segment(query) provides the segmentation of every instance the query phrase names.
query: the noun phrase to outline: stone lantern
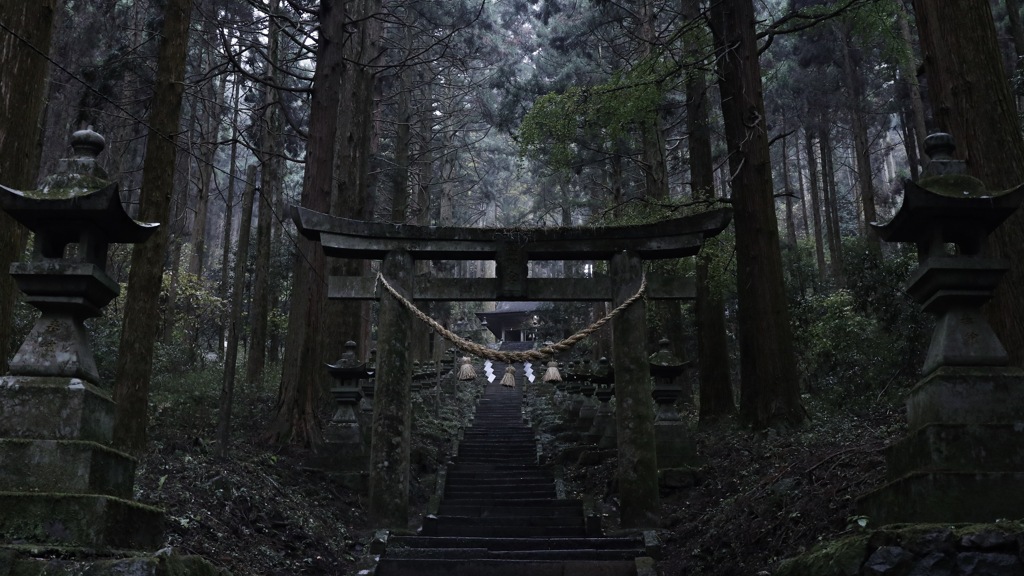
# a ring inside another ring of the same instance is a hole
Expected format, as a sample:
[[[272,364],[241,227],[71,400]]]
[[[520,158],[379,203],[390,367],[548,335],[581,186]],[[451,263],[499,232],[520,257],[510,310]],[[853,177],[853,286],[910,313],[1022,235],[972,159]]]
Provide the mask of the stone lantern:
[[[671,342],[663,337],[659,342],[659,351],[649,357],[649,372],[654,381],[652,396],[657,406],[657,412],[654,426],[658,465],[659,469],[676,468],[691,464],[695,453],[695,447],[687,426],[676,408],[676,403],[682,394],[683,390],[680,380],[690,362],[677,358],[671,349]]]
[[[56,173],[45,179],[42,188],[34,191],[19,191],[0,186],[0,207],[35,234],[31,263],[12,263],[10,271],[27,302],[42,313],[10,363],[10,374],[17,376],[45,376],[79,378],[94,384],[99,384],[99,377],[84,326],[84,320],[101,314],[100,310],[119,293],[119,287],[105,272],[107,249],[110,243],[144,243],[159,225],[139,223],[128,216],[120,202],[119,185],[106,181],[106,173],[95,160],[105,145],[104,138],[90,129],[74,132],[71,140],[74,156],[61,161]]]
[[[890,447],[887,455],[889,483],[861,499],[861,507],[874,523],[911,522],[990,522],[1000,518],[1024,518],[1024,422],[1024,371],[1008,365],[1008,354],[990,326],[982,310],[1009,264],[986,254],[986,239],[1019,205],[1024,195],[1024,186],[1006,191],[988,191],[979,180],[965,175],[965,162],[952,159],[953,141],[946,133],[927,137],[925,150],[932,159],[919,183],[906,182],[903,205],[889,223],[874,226],[882,238],[891,242],[911,242],[917,245],[920,265],[905,284],[908,294],[937,319],[920,381],[913,387],[907,400],[908,436]]]
[[[599,359],[597,368],[592,372],[590,379],[595,387],[594,395],[599,401],[600,405],[594,418],[590,433],[586,436],[598,443],[598,447],[604,449],[617,447],[617,426],[610,402],[615,392],[614,384],[615,380],[614,370],[606,356]]]
[[[358,417],[363,437],[364,447],[368,451],[371,445],[372,437],[373,400],[375,391],[376,361],[377,352],[376,348],[372,348],[369,352],[366,364],[367,370],[370,374],[368,377],[360,380],[359,384],[362,395],[362,400],[360,401]]]
[[[592,426],[598,407],[598,403],[594,398],[596,387],[591,379],[591,370],[590,366],[591,362],[589,358],[584,358],[580,363],[577,378],[579,382],[579,389],[581,400],[581,404],[578,412],[577,421],[577,427],[580,431],[585,432],[589,431]]]
[[[46,178],[38,191],[20,191],[0,186],[0,207],[35,234],[31,262],[12,264],[10,271],[27,302],[42,313],[10,364],[10,373],[0,380],[0,542],[88,549],[157,549],[162,543],[162,511],[132,501],[136,460],[111,447],[115,407],[109,390],[101,384],[83,321],[101,314],[101,310],[120,290],[105,270],[108,244],[144,242],[158,227],[131,219],[121,205],[118,185],[108,181],[96,158],[105,145],[102,137],[90,129],[72,134],[73,157],[61,161],[56,173]]]
[[[659,342],[659,351],[649,357],[649,370],[654,382],[652,389],[652,396],[657,406],[656,422],[680,422],[682,419],[676,408],[676,403],[682,394],[682,387],[679,380],[690,363],[677,358],[671,350],[671,342],[663,337]]]
[[[559,397],[563,418],[567,422],[571,422],[575,420],[578,415],[579,406],[576,402],[576,394],[579,388],[577,369],[577,361],[570,360],[562,374],[562,381],[558,387]]]
[[[326,364],[327,371],[336,382],[329,390],[336,404],[336,410],[325,432],[328,442],[346,445],[362,445],[359,421],[356,414],[356,409],[363,395],[360,386],[360,381],[370,378],[374,372],[365,364],[357,364],[356,355],[357,344],[350,340],[345,343],[345,350],[336,364]]]

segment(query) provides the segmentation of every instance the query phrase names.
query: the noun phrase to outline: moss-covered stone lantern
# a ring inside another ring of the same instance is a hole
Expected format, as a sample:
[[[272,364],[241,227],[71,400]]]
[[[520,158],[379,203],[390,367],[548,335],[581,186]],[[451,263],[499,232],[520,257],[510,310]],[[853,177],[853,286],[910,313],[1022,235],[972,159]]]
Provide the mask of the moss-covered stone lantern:
[[[357,343],[350,340],[345,343],[343,352],[339,360],[333,364],[327,364],[326,369],[335,382],[331,387],[330,392],[336,406],[334,414],[325,429],[325,447],[315,460],[326,467],[336,471],[352,471],[365,470],[366,456],[364,437],[357,411],[359,403],[363,396],[359,381],[370,378],[374,372],[367,364],[358,362],[356,355]]]
[[[891,242],[911,242],[917,246],[920,264],[906,284],[907,293],[937,318],[921,379],[910,392],[907,402],[909,435],[888,449],[888,484],[861,499],[861,508],[875,525],[897,522],[990,522],[1000,518],[1024,518],[1024,409],[1024,371],[1008,365],[1008,354],[981,311],[1009,264],[986,254],[987,236],[1017,209],[1024,197],[1024,186],[1005,191],[988,191],[982,182],[965,174],[965,162],[952,158],[953,142],[948,134],[934,134],[925,141],[931,161],[919,182],[906,182],[903,205],[889,223],[875,226],[882,238]]]
[[[657,406],[657,412],[654,426],[658,465],[659,469],[678,468],[692,464],[695,453],[695,446],[687,425],[683,420],[676,407],[676,403],[683,393],[683,388],[680,379],[689,365],[688,361],[678,358],[671,349],[671,342],[663,337],[659,342],[659,350],[649,357],[649,370],[654,383],[652,390],[652,396]]]
[[[0,208],[35,233],[31,262],[12,264],[10,271],[26,300],[42,313],[11,362],[9,374],[0,377],[0,545],[16,543],[32,547],[98,552],[110,549],[156,550],[162,544],[163,516],[160,510],[132,501],[136,460],[112,447],[114,405],[109,390],[101,384],[83,322],[96,315],[120,290],[105,270],[108,244],[145,242],[158,226],[136,222],[123,210],[117,184],[108,181],[96,158],[105,145],[102,137],[91,129],[75,132],[71,139],[74,155],[61,161],[56,173],[46,178],[39,190],[22,191],[0,186]]]
[[[610,403],[615,391],[615,374],[614,369],[607,357],[600,357],[597,366],[591,374],[591,381],[595,386],[594,394],[600,403],[588,438],[595,438],[600,449],[617,447],[617,428],[614,413]]]
[[[27,302],[43,313],[10,363],[10,374],[18,376],[41,376],[72,377],[99,384],[99,377],[83,323],[85,319],[100,315],[100,310],[118,294],[120,288],[105,272],[108,245],[112,243],[137,243],[145,241],[157,228],[157,224],[139,223],[128,216],[121,204],[118,185],[106,180],[107,175],[97,162],[97,155],[104,149],[104,139],[90,128],[73,133],[71,143],[75,155],[61,161],[57,171],[45,179],[40,190],[20,191],[0,186],[0,208],[35,233],[32,262],[12,264],[10,271]]]

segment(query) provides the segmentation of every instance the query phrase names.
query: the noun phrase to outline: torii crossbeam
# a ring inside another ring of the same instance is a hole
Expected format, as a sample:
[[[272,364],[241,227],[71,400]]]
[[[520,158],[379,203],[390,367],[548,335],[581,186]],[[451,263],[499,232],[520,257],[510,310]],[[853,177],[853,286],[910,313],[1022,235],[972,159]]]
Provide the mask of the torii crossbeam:
[[[635,226],[532,228],[473,228],[420,226],[359,221],[334,217],[299,207],[293,207],[293,217],[302,235],[321,244],[327,256],[358,259],[383,259],[392,251],[403,250],[414,260],[495,260],[497,278],[416,278],[409,288],[413,300],[466,301],[504,300],[553,301],[609,301],[613,299],[613,286],[608,278],[528,278],[528,263],[533,260],[610,260],[616,253],[629,252],[644,260],[676,258],[695,255],[706,239],[719,234],[731,220],[731,210],[723,208],[699,214]],[[374,277],[330,277],[328,297],[332,299],[377,299]],[[650,299],[685,299],[694,297],[693,283],[650,275],[646,296]]]

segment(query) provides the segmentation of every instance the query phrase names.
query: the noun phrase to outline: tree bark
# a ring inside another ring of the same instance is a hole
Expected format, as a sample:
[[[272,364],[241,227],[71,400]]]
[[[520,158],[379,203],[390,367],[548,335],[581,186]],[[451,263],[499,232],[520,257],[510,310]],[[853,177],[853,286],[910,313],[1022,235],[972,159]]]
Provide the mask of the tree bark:
[[[741,377],[740,417],[744,423],[755,428],[777,425],[796,425],[803,422],[806,414],[799,402],[799,390],[789,314],[785,298],[779,238],[772,184],[769,148],[752,0],[722,0],[711,4],[709,11],[720,75],[719,83],[726,137],[729,149],[736,247]]]
[[[812,238],[810,230],[807,203],[807,193],[804,180],[803,164],[801,154],[801,148],[799,138],[797,138],[797,143],[794,148],[796,164],[796,172],[801,210],[801,221],[804,239]]]
[[[929,87],[928,93],[938,128],[953,135],[958,148],[957,155],[967,160],[967,172],[983,181],[989,189],[1003,190],[1024,182],[1024,144],[1016,114],[1014,98],[1005,74],[989,2],[963,0],[913,0]],[[988,307],[988,316],[1009,354],[1013,366],[1024,366],[1024,312],[1020,305],[1024,298],[1024,212],[1018,210],[990,237],[989,248],[993,256],[1009,259],[1010,267]]]
[[[914,44],[911,33],[904,3],[899,1],[897,8],[897,17],[907,61],[901,71],[905,78],[909,88],[910,96],[910,103],[913,120],[913,131],[917,145],[917,157],[920,163],[926,162],[927,158],[924,149],[924,141],[927,135],[924,107],[919,80],[917,74],[917,64],[913,48]],[[919,171],[921,165],[916,165],[911,167],[914,179]]]
[[[783,136],[781,139],[781,160],[783,173],[785,204],[787,239],[788,246],[792,248],[796,248],[797,239],[793,205],[793,196],[790,179],[787,137]]]
[[[375,72],[364,64],[376,52],[381,33],[380,24],[372,17],[380,11],[380,0],[359,0],[348,3],[347,25],[352,34],[345,42],[345,64],[342,69],[341,89],[346,96],[336,111],[337,146],[335,152],[334,179],[329,211],[332,215],[346,218],[368,220],[372,213],[369,160],[372,152],[375,133],[373,124],[374,98],[377,78]],[[328,301],[325,310],[327,339],[335,348],[327,352],[324,361],[336,361],[341,343],[351,339],[358,343],[360,355],[366,356],[368,341],[368,308],[362,303],[355,301]],[[330,275],[357,276],[366,274],[368,269],[365,261],[355,260],[333,259],[328,268]]]
[[[0,118],[4,119],[0,124],[0,177],[3,185],[17,189],[26,190],[35,188],[40,162],[43,115],[49,64],[45,57],[31,49],[36,47],[44,54],[49,51],[57,5],[56,0],[11,0],[0,3],[0,21],[20,33],[25,38],[23,42],[10,33],[0,32]],[[12,327],[14,308],[18,291],[8,272],[10,264],[20,259],[25,250],[28,236],[27,230],[4,212],[0,211],[0,374],[6,374],[12,349]]]
[[[827,274],[827,268],[825,256],[825,242],[822,218],[822,198],[819,189],[819,181],[817,172],[818,164],[814,151],[814,144],[813,131],[805,127],[805,145],[808,161],[809,183],[812,205],[812,210],[814,226],[814,238],[818,277],[819,282],[824,284]]]
[[[281,173],[280,142],[278,135],[281,131],[277,89],[267,84],[264,88],[266,107],[262,118],[260,139],[261,187],[259,195],[258,216],[256,238],[256,255],[250,318],[250,350],[247,358],[245,380],[250,386],[257,387],[262,383],[267,353],[267,337],[270,296],[270,264],[273,208],[272,201],[280,184]],[[266,71],[271,84],[277,86],[278,40],[279,29],[276,18],[280,0],[273,0],[268,8],[270,17],[269,21]]]
[[[323,313],[326,294],[324,254],[315,242],[299,236],[297,240],[299,252],[294,264],[293,289],[281,382],[275,416],[269,426],[268,439],[273,442],[295,442],[316,448],[323,442],[317,416],[317,409],[320,398],[321,383],[326,376],[323,367]],[[344,64],[343,45],[345,14],[342,4],[324,2],[319,7],[320,32],[310,108],[310,128],[301,203],[305,208],[324,213],[329,211],[342,72]]]
[[[1020,13],[1020,4],[1019,0],[1005,0],[1005,6],[1008,14],[1009,26],[1012,39],[1013,39],[1014,51],[1016,58],[1015,69],[1019,75],[1024,65],[1024,24],[1022,24]]]
[[[254,198],[256,191],[256,165],[252,164],[247,168],[239,225],[238,247],[235,255],[234,274],[227,338],[222,386],[219,402],[217,429],[218,443],[216,453],[217,457],[222,459],[227,458],[230,439],[231,417],[234,398],[234,385],[238,354],[239,338],[241,331],[243,297],[245,289],[245,272],[248,259],[248,254]]]
[[[696,294],[695,311],[696,319],[699,390],[699,422],[704,425],[735,413],[729,362],[728,342],[724,312],[725,308],[721,292],[715,288],[711,271],[711,255],[703,251],[696,258]],[[706,73],[699,66],[686,72],[686,104],[690,177],[694,199],[709,202],[715,201],[714,166],[708,105]],[[699,0],[683,0],[684,17],[690,22],[696,22],[700,15]],[[695,54],[706,49],[701,46],[693,46],[689,53]]]
[[[195,215],[191,232],[192,251],[188,272],[199,279],[203,278],[203,271],[206,255],[206,234],[210,191],[215,183],[214,162],[219,138],[220,116],[224,100],[223,89],[215,79],[209,79],[202,91],[202,98],[196,98],[195,106],[205,113],[199,122],[200,128],[198,147],[198,172],[199,178],[196,201],[194,205]],[[207,28],[205,41],[210,44],[206,51],[206,69],[214,69],[216,64],[212,55],[217,38],[217,28],[214,22],[208,21],[203,24]],[[237,111],[237,84],[232,105]]]
[[[116,403],[114,437],[115,443],[130,453],[139,454],[145,449],[149,388],[152,371],[154,347],[159,327],[158,303],[168,238],[167,230],[177,154],[176,137],[179,129],[189,25],[192,6],[192,0],[168,0],[165,10],[149,124],[150,128],[143,169],[139,219],[145,222],[159,222],[162,226],[147,242],[135,245],[132,251],[131,267],[114,389],[114,399]]]
[[[850,113],[856,160],[856,175],[864,218],[863,233],[867,241],[868,249],[879,258],[881,254],[881,239],[869,223],[877,221],[874,198],[875,194],[869,144],[868,128],[864,115],[865,108],[863,78],[858,64],[854,58],[852,45],[853,41],[850,23],[844,23],[840,28],[845,83],[848,91]]]
[[[227,197],[225,201],[221,252],[220,281],[217,288],[218,293],[224,301],[228,301],[229,289],[229,271],[232,238],[235,198],[235,191],[237,183],[238,127],[239,108],[238,103],[238,86],[240,78],[236,77],[235,86],[233,92],[234,109],[231,126],[232,134],[228,165],[228,183]],[[219,318],[218,337],[218,351],[224,350],[226,341],[226,328],[228,321],[228,311],[224,310],[223,315]]]
[[[837,206],[835,175],[833,161],[833,154],[830,137],[830,133],[825,122],[820,129],[819,148],[821,160],[822,179],[823,213],[827,235],[831,273],[836,282],[842,284],[843,273],[842,269],[840,225]]]

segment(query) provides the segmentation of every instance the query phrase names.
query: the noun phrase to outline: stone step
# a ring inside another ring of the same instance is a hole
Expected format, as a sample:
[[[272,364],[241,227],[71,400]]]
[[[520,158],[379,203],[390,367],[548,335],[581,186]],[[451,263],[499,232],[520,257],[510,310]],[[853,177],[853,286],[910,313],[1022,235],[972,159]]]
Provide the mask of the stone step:
[[[587,534],[584,526],[549,526],[481,525],[454,524],[438,526],[435,533],[429,533],[424,525],[424,535],[443,536],[468,536],[492,538],[538,538],[561,537],[585,537]]]
[[[492,486],[517,485],[521,486],[530,485],[551,485],[554,481],[550,475],[544,475],[540,474],[528,476],[501,474],[488,474],[475,477],[459,477],[447,479],[446,484],[449,486],[455,486],[471,488],[474,486]]]
[[[523,506],[531,506],[542,505],[546,502],[550,502],[552,506],[561,501],[549,496],[540,498],[496,496],[495,497],[473,498],[460,498],[447,501],[447,504],[462,506],[481,506],[485,507],[498,506],[512,507]],[[446,503],[442,501],[442,505]]]
[[[475,528],[509,527],[536,529],[559,528],[574,528],[585,529],[585,519],[581,516],[574,517],[560,516],[512,516],[494,517],[456,516],[444,515],[429,518],[423,527],[426,533],[428,524],[432,526],[434,530],[439,531],[445,528],[458,527]]]
[[[446,483],[454,485],[471,485],[481,483],[504,482],[508,483],[525,482],[546,482],[550,483],[554,482],[554,478],[550,473],[543,471],[537,471],[533,473],[523,473],[481,472],[475,473],[461,472],[457,475],[448,477]]]
[[[458,452],[458,456],[464,459],[470,459],[474,457],[481,456],[487,457],[496,456],[533,457],[538,453],[536,447],[527,445],[523,446],[497,445],[492,446],[460,446]]]
[[[537,464],[537,440],[532,429],[522,423],[522,392],[501,389],[496,382],[487,386],[484,398],[479,402],[473,425],[464,431],[456,455],[447,468],[444,493],[435,515],[426,516],[419,536],[391,536],[374,574],[378,576],[630,576],[655,574],[641,537],[601,538],[598,518],[586,516],[581,500],[557,500],[553,470]],[[496,371],[503,372],[504,366],[496,365]]]
[[[469,486],[480,484],[505,483],[539,483],[543,482],[550,483],[554,481],[552,475],[539,472],[535,474],[508,474],[492,473],[468,475],[462,475],[455,477],[448,477],[446,481],[446,485]]]
[[[444,495],[445,499],[458,500],[470,499],[483,500],[490,498],[511,500],[528,498],[533,499],[554,498],[556,494],[554,486],[536,487],[508,488],[500,490],[488,489],[446,489]]]
[[[397,548],[389,553],[388,559],[410,558],[419,559],[451,559],[477,560],[490,559],[563,561],[590,560],[610,561],[619,560],[632,561],[638,554],[636,549],[620,550],[613,549],[601,550],[583,548],[562,550],[558,549],[546,550],[499,550],[495,551],[484,548]]]
[[[413,536],[391,536],[388,542],[389,548],[440,548],[444,547],[463,548],[481,548],[494,551],[549,550],[576,550],[580,549],[603,550],[625,550],[632,551],[637,555],[643,555],[645,551],[644,542],[640,537],[556,538],[504,538],[500,539],[473,537],[435,537]]]
[[[455,455],[449,465],[449,469],[456,467],[460,470],[479,472],[495,471],[500,472],[533,471],[546,469],[546,467],[534,462],[503,462],[475,461],[470,458],[464,458],[460,459],[459,455]]]
[[[491,504],[462,504],[454,502],[439,504],[438,515],[448,516],[485,517],[546,516],[583,516],[582,502],[578,501],[544,500],[539,500],[534,502],[524,501],[513,505]]]
[[[375,576],[572,576],[634,576],[638,573],[634,561],[603,561],[589,560],[567,561],[478,559],[469,560],[421,559],[397,559],[383,558],[376,568]]]
[[[547,493],[493,494],[486,493],[482,494],[478,493],[461,495],[457,494],[446,496],[448,503],[467,505],[500,505],[515,506],[525,502],[541,500],[550,500],[554,499],[554,490]]]
[[[517,444],[504,443],[480,444],[465,443],[459,446],[458,452],[460,456],[475,455],[512,454],[535,455],[537,451],[536,443],[532,441],[527,443]]]
[[[493,457],[475,456],[465,458],[457,456],[452,459],[454,463],[492,463],[497,464],[504,463],[535,464],[537,460],[536,455],[528,457],[526,456],[509,456],[503,457],[497,456]]]

